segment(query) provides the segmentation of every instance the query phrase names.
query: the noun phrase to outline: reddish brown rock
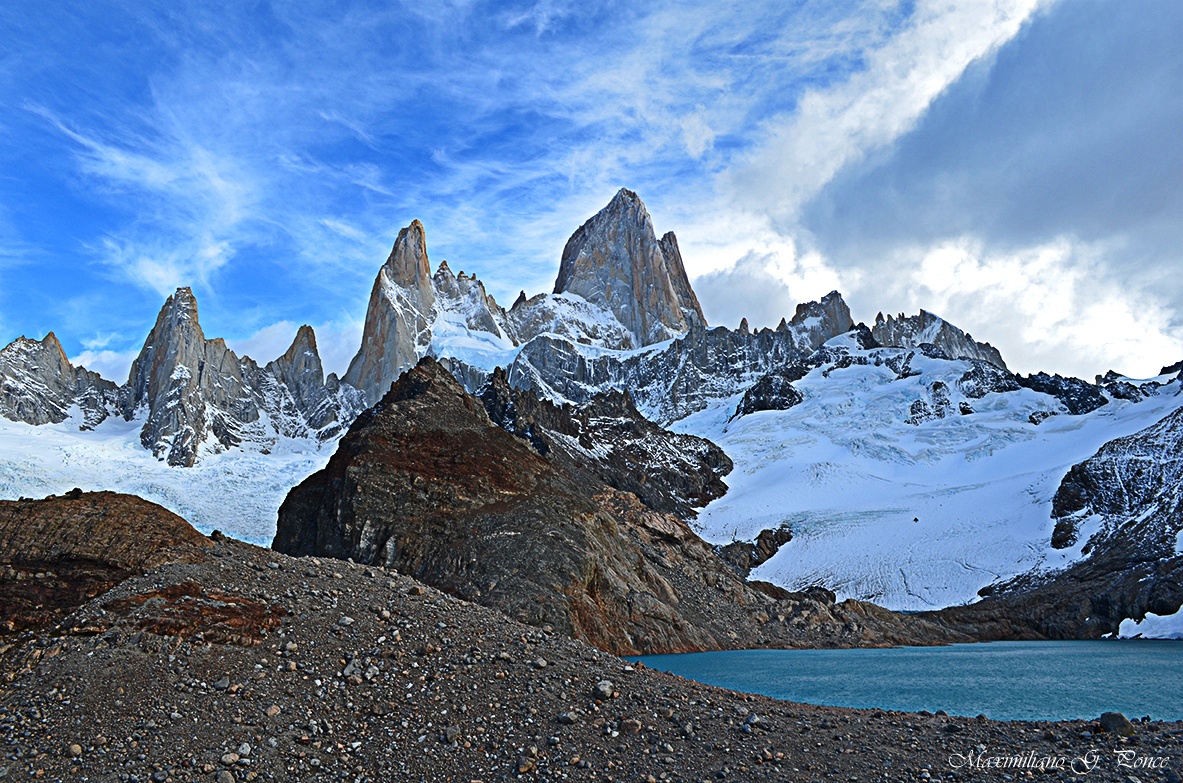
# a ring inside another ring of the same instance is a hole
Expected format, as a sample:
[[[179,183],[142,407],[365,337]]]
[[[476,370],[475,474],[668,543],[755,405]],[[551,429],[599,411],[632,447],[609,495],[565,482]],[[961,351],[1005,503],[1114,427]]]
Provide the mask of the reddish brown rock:
[[[192,562],[202,559],[211,542],[178,516],[141,498],[108,492],[84,493],[76,490],[66,495],[38,500],[0,501],[0,564],[5,578],[0,581],[0,632],[40,627],[54,622],[64,614],[130,576],[172,562]]]

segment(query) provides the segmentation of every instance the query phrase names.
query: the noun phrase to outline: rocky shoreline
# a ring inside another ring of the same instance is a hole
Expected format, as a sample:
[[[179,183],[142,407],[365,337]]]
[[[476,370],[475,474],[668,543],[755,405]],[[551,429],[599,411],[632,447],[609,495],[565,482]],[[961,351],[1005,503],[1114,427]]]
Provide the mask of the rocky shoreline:
[[[543,628],[523,625],[492,610],[446,595],[394,571],[326,558],[295,558],[217,536],[201,558],[158,566],[94,598],[53,626],[4,637],[0,666],[0,778],[84,781],[252,781],[256,780],[445,781],[540,780],[656,781],[743,780],[1005,780],[1030,776],[1050,780],[1176,781],[1183,762],[1183,723],[1147,722],[1105,732],[1097,722],[1003,722],[936,715],[815,707],[729,692],[644,668]]]

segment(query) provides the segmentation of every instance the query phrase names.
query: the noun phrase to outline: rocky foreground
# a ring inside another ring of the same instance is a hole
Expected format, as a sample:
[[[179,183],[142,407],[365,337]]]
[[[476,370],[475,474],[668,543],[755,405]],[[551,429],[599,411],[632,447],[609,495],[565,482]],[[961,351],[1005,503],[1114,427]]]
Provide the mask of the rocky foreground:
[[[411,781],[574,780],[1006,780],[1032,772],[1041,779],[1176,781],[1183,761],[1183,723],[1123,722],[1008,723],[934,715],[820,708],[727,692],[647,669],[542,628],[526,626],[489,609],[448,596],[392,570],[324,558],[294,558],[217,536],[200,547],[183,535],[165,543],[166,561],[121,582],[40,627],[0,635],[0,778],[78,781],[213,781],[290,780]],[[175,520],[159,507],[133,499],[125,501],[144,551],[157,549],[152,531]],[[42,571],[20,570],[24,595],[37,588],[61,596],[64,578],[43,560]],[[94,501],[92,494],[48,501],[51,510]],[[116,518],[90,516],[100,535]],[[128,562],[143,556],[132,546],[118,555]]]

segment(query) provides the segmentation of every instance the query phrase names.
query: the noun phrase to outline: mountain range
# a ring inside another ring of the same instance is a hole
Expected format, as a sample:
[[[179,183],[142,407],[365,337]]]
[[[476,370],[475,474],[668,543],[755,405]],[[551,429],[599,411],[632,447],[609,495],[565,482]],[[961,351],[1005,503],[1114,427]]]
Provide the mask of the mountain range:
[[[360,348],[342,377],[324,374],[311,327],[301,327],[285,354],[263,365],[203,335],[193,293],[184,287],[168,298],[122,386],[69,362],[55,336],[16,340],[0,351],[0,475],[0,493],[12,497],[79,486],[132,491],[168,506],[206,529],[216,526],[262,541],[275,530],[275,512],[292,487],[321,468],[363,411],[380,402],[399,378],[429,356],[456,379],[462,392],[486,401],[495,389],[505,403],[483,414],[539,451],[544,418],[566,439],[583,437],[534,406],[530,418],[516,414],[510,391],[572,411],[601,410],[606,395],[617,395],[613,414],[583,413],[582,434],[595,422],[636,420],[614,437],[614,454],[632,453],[632,484],[600,472],[596,480],[653,500],[644,465],[659,431],[711,445],[731,471],[709,471],[695,501],[667,495],[667,509],[720,551],[738,542],[743,575],[795,592],[817,587],[898,609],[929,610],[1047,587],[1054,575],[1104,561],[1107,575],[1162,567],[1158,587],[1119,603],[1087,632],[1130,631],[1146,614],[1173,615],[1183,598],[1171,583],[1180,551],[1176,467],[1183,372],[1175,365],[1153,379],[1133,380],[1111,372],[1090,381],[1041,373],[1022,377],[1009,371],[999,351],[932,313],[886,315],[858,324],[838,292],[799,306],[775,328],[710,327],[691,287],[674,233],[659,237],[639,196],[625,189],[574,233],[563,249],[554,290],[499,306],[480,280],[441,263],[432,271],[424,227],[416,220],[400,232],[371,289]],[[1135,500],[1112,478],[1134,455],[1155,467]],[[227,502],[237,518],[226,523]]]

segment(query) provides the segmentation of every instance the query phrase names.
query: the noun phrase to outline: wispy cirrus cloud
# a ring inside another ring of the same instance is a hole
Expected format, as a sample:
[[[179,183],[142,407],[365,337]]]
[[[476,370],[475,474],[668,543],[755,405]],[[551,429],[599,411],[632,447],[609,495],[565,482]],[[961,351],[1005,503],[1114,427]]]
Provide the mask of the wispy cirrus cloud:
[[[243,224],[255,218],[258,184],[248,177],[243,167],[211,150],[166,123],[156,141],[123,134],[118,142],[104,141],[69,127],[57,114],[42,106],[30,104],[24,108],[41,117],[75,144],[79,171],[87,177],[93,187],[104,188],[112,198],[124,200],[124,206],[134,217],[120,228],[119,234],[100,237],[93,246],[101,261],[131,283],[145,286],[164,296],[177,287],[193,283],[208,286],[210,276],[232,259],[236,245],[247,240],[249,233]]]
[[[1070,96],[1073,71],[1099,84],[1118,83],[1138,106],[1171,104],[1161,91],[1139,102],[1138,79],[1105,79],[1070,56],[1090,32],[1093,18],[1121,33],[1134,11],[1031,0],[794,3],[752,2],[740,8],[690,0],[641,4],[538,2],[471,2],[336,6],[311,3],[211,4],[185,9],[115,5],[0,14],[15,46],[0,55],[0,72],[27,76],[0,82],[0,99],[15,134],[0,146],[0,167],[42,187],[21,215],[22,238],[76,272],[70,280],[126,302],[122,315],[150,320],[160,296],[180,284],[198,285],[208,332],[245,340],[278,323],[343,323],[362,314],[372,278],[400,227],[416,217],[426,222],[431,256],[480,275],[501,300],[551,287],[565,238],[624,185],[642,193],[660,231],[675,229],[708,315],[723,322],[776,320],[798,301],[843,288],[858,311],[912,306],[903,285],[933,252],[963,241],[986,265],[1068,241],[1063,269],[1086,261],[1113,278],[1116,236],[1048,223],[1001,243],[989,220],[1021,225],[1023,216],[997,209],[1014,192],[1037,192],[1039,136],[1054,125],[1035,101],[1021,101],[1022,69],[1039,70],[1031,51],[1056,50],[1034,85],[1057,83]],[[954,166],[959,137],[986,151],[1032,149],[1009,165]],[[1125,240],[1161,258],[1178,211],[1164,195],[1157,227]],[[1169,83],[1177,58],[1148,46],[1163,72],[1140,81],[1143,93]],[[1076,116],[1075,127],[1089,129],[1115,105],[1101,89],[1094,112]],[[1130,303],[1164,267],[1153,263],[1127,290]],[[100,334],[119,330],[97,305],[86,312]],[[1128,197],[1122,221],[1150,202],[1131,190]],[[0,205],[26,196],[0,179]],[[70,205],[72,221],[47,219],[50,205]],[[1143,161],[1135,161],[1124,184],[1148,179]],[[975,334],[996,342],[987,316]],[[1080,146],[1064,164],[1096,157]],[[948,295],[949,306],[970,307],[970,298]],[[1183,310],[1168,296],[1163,317]],[[1032,169],[1031,178],[989,176]],[[1126,107],[1109,115],[1143,118]],[[131,282],[138,298],[116,288]]]

